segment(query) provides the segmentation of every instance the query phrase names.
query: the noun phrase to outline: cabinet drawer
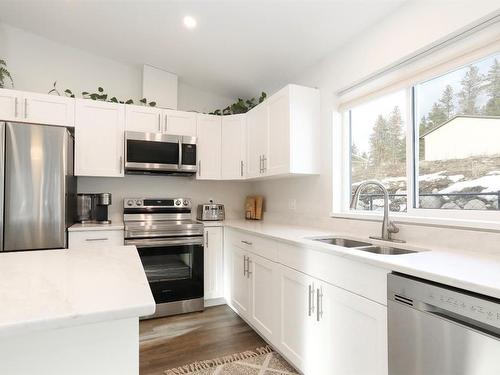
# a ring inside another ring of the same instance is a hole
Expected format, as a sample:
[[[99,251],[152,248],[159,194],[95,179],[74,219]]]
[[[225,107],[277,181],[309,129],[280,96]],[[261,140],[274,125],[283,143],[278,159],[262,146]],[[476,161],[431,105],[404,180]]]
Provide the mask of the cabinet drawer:
[[[278,260],[278,242],[272,240],[249,234],[236,230],[232,229],[227,231],[228,233],[228,240],[231,244],[250,252],[258,255],[275,262]]]
[[[387,286],[386,288],[387,274],[391,271],[359,262],[343,258],[342,257],[308,248],[279,243],[278,254],[279,263],[334,285],[370,299],[384,305],[387,305]]]
[[[122,246],[124,243],[124,235],[122,230],[112,230],[108,231],[87,231],[69,232],[69,248],[91,248],[107,246]]]

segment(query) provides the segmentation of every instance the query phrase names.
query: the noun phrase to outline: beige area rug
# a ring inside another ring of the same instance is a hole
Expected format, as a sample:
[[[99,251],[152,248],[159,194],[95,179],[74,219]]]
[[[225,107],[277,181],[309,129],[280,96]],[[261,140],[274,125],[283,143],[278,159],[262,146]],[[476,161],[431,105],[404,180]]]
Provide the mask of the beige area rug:
[[[245,375],[294,375],[298,374],[292,366],[287,363],[284,359],[269,346],[268,346],[249,351],[242,352],[211,360],[196,362],[176,368],[164,371],[165,375],[234,375],[238,374]]]

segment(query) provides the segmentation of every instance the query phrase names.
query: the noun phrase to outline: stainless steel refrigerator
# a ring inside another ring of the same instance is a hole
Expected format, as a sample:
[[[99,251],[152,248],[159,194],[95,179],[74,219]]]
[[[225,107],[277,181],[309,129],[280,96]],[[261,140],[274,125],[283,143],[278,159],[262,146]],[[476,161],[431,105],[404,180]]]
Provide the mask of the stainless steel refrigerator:
[[[74,140],[68,129],[63,127],[18,123],[0,122],[0,194],[1,226],[0,251],[37,250],[63,248],[67,247],[67,228],[74,222],[75,210],[76,179],[73,172]]]

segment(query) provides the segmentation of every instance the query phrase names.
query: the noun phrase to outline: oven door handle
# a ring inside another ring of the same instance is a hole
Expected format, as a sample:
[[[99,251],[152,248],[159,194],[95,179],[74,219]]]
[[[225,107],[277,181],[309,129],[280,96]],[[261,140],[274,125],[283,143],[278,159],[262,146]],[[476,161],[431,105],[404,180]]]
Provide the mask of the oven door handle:
[[[183,237],[168,239],[163,238],[161,239],[139,239],[125,240],[125,245],[133,245],[139,248],[158,247],[160,246],[165,247],[189,245],[203,245],[203,235],[198,237]]]

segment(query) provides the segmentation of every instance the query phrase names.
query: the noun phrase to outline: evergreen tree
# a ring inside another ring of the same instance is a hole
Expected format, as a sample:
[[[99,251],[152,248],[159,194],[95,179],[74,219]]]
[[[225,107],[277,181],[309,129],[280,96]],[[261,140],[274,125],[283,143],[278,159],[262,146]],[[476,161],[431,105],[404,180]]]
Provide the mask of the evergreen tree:
[[[353,143],[351,147],[351,154],[354,155],[358,156],[359,154],[359,150],[357,146]]]
[[[493,63],[488,72],[486,78],[486,83],[484,87],[487,94],[489,98],[485,106],[483,111],[485,115],[494,116],[500,116],[500,64],[496,58],[495,58]]]
[[[379,115],[374,125],[372,134],[371,134],[369,142],[370,146],[370,150],[369,154],[370,158],[370,162],[373,166],[377,167],[382,165],[387,158],[385,140],[388,133],[388,124],[386,119],[381,115]]]
[[[443,111],[446,116],[447,120],[453,117],[455,109],[454,100],[454,96],[453,89],[451,85],[447,85],[439,101],[439,105],[440,105]]]
[[[428,130],[429,123],[428,122],[427,116],[423,115],[420,121],[419,130],[420,136]]]
[[[483,76],[479,72],[479,68],[476,66],[470,66],[468,70],[465,75],[461,81],[461,90],[458,94],[459,102],[459,108],[460,114],[471,115],[478,114],[477,101],[479,95],[482,89],[483,81]]]
[[[428,119],[427,130],[429,130],[437,127],[449,119],[442,105],[438,104],[439,103],[434,103],[428,115]]]
[[[405,159],[405,138],[403,132],[403,121],[399,107],[395,106],[393,110],[389,116],[387,124],[387,128],[388,132],[386,140],[387,149],[387,155],[388,159],[384,161],[394,164],[400,161]]]

